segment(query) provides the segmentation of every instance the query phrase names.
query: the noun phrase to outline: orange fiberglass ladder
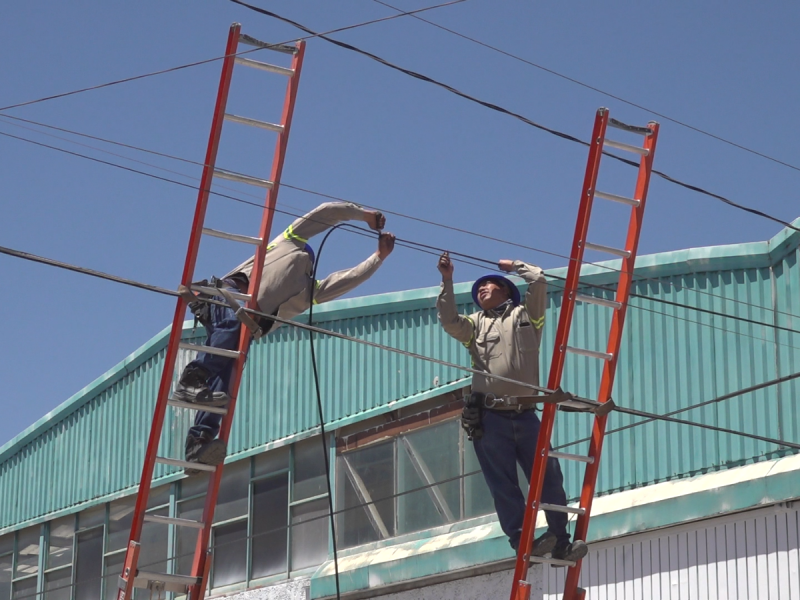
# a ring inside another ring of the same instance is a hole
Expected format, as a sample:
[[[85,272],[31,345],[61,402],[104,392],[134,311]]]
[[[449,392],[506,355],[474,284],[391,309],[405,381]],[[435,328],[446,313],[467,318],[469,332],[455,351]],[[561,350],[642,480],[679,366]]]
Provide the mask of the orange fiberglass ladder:
[[[604,361],[597,401],[592,407],[595,416],[588,456],[550,451],[550,442],[557,410],[556,403],[544,405],[513,582],[511,600],[529,600],[530,586],[526,579],[530,563],[535,562],[568,567],[563,600],[584,600],[585,590],[578,587],[581,561],[574,562],[530,556],[538,509],[559,511],[578,515],[573,539],[586,540],[608,413],[613,406],[610,402],[629,295],[659,127],[657,123],[651,122],[645,127],[629,126],[609,118],[609,109],[600,108],[596,115],[563,298],[547,388],[554,390],[560,386],[566,354],[570,352]],[[581,462],[587,464],[578,508],[542,504],[540,500],[548,457]],[[624,249],[618,249],[587,242],[587,236],[594,197],[619,202],[632,207]],[[570,347],[568,343],[575,302],[592,303],[611,309],[613,313],[606,352]],[[640,157],[639,171],[633,198],[597,191],[595,187],[604,147],[635,153]],[[586,249],[621,256],[622,262],[615,300],[578,293],[580,271]],[[643,147],[635,146],[605,139],[607,125],[644,136]]]
[[[188,293],[178,299],[167,348],[154,416],[144,462],[122,574],[119,579],[118,600],[133,599],[133,588],[149,589],[151,593],[174,592],[188,595],[190,600],[201,600],[205,594],[211,561],[209,543],[223,466],[216,467],[157,456],[166,410],[170,407],[224,413],[219,438],[227,443],[230,433],[237,396],[252,331],[243,326],[237,352],[189,344],[181,342]],[[217,290],[192,285],[201,236],[206,235],[256,245],[255,256],[247,294],[229,294],[237,299],[246,301],[247,308],[258,309],[255,296],[259,286],[274,213],[306,43],[301,40],[293,46],[267,44],[240,33],[240,24],[234,23],[230,28],[192,228],[181,282],[182,290],[219,294]],[[179,347],[230,357],[236,360],[229,394],[231,399],[227,408],[213,408],[175,401],[169,398],[177,355]],[[210,190],[214,177],[266,188],[266,198],[258,237],[226,233],[203,227]],[[198,521],[146,514],[154,469],[156,463],[210,472],[202,520]],[[280,123],[276,124],[225,113],[234,64],[250,67],[288,77],[285,99]],[[278,134],[269,181],[216,168],[215,164],[223,124],[225,120],[272,131]],[[198,535],[191,573],[186,575],[150,573],[138,569],[139,559],[147,556],[147,548],[141,548],[140,541],[144,521],[197,529]],[[292,55],[291,67],[285,68],[236,55],[239,42],[261,49]]]

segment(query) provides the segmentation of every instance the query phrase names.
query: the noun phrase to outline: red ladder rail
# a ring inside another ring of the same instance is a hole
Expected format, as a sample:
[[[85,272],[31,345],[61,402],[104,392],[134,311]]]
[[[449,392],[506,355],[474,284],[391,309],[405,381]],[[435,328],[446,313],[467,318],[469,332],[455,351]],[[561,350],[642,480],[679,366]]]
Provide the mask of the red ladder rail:
[[[609,111],[602,108],[597,110],[590,146],[565,286],[548,382],[548,389],[560,387],[567,351],[605,360],[597,401],[602,404],[610,400],[620,345],[649,182],[658,134],[658,123],[651,123],[645,128],[627,126],[611,119],[611,126],[645,135],[645,141],[642,148],[605,140],[609,123]],[[611,253],[623,257],[620,279],[614,301],[595,302],[613,309],[612,323],[605,353],[574,348],[567,345],[576,301],[591,302],[593,297],[578,294],[579,277],[584,253],[587,248]],[[574,563],[530,556],[547,461],[550,455],[550,444],[557,408],[556,404],[545,404],[539,434],[512,586],[511,600],[529,600],[530,586],[526,580],[531,561],[569,566],[563,600],[581,600],[584,591],[578,587],[581,561]],[[624,249],[620,250],[589,243],[587,237],[594,197],[625,203],[632,207]],[[604,145],[641,155],[638,178],[633,199],[597,191],[596,186]],[[578,512],[579,516],[574,539],[585,541],[598,472],[607,416],[602,410],[595,417],[588,460],[577,456],[573,458],[587,464]]]
[[[177,301],[175,313],[167,346],[164,365],[133,516],[130,536],[122,574],[119,580],[118,600],[132,599],[134,587],[151,587],[154,583],[161,590],[188,594],[192,600],[202,600],[206,589],[210,564],[209,542],[223,466],[211,467],[157,456],[166,411],[170,403],[169,397],[178,350],[180,346],[187,303],[181,296]],[[234,22],[229,31],[209,138],[181,283],[186,289],[191,289],[201,238],[204,233],[233,240],[252,242],[253,238],[217,232],[204,229],[207,204],[214,176],[231,180],[231,173],[216,169],[217,155],[223,124],[226,119],[278,132],[270,181],[235,173],[235,180],[268,188],[250,282],[247,307],[257,309],[256,293],[258,289],[276,203],[306,43],[301,41],[294,46],[270,45],[241,34],[239,24]],[[159,516],[159,522],[177,526],[188,526],[199,530],[197,545],[191,575],[143,573],[137,567],[142,550],[140,540],[156,462],[180,466],[203,467],[202,471],[211,471],[202,521],[196,522]],[[235,63],[288,76],[288,80],[281,120],[277,125],[226,114],[226,107]],[[230,394],[231,399],[222,422],[220,438],[227,443],[229,437],[237,395],[251,335],[246,326],[242,328]],[[293,55],[291,67],[287,68],[237,57],[239,41],[263,48]]]

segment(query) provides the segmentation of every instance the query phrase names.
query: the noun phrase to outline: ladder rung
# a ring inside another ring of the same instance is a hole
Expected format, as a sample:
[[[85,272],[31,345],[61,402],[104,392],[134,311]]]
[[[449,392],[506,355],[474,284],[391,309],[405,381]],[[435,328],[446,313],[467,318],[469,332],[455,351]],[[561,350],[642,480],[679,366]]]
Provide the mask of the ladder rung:
[[[640,204],[640,200],[639,200],[605,192],[595,191],[595,197],[607,200],[622,203],[634,207],[638,207]]]
[[[262,239],[255,237],[229,233],[204,227],[202,230],[203,234],[228,240],[259,245],[262,243]]]
[[[251,185],[267,189],[273,189],[273,182],[268,180],[232,172],[217,168],[214,168],[214,176],[219,178]]]
[[[226,408],[206,406],[201,404],[191,403],[170,399],[168,401],[168,405],[175,407],[218,414],[224,415],[228,413]]]
[[[560,512],[564,513],[582,515],[585,513],[585,509],[577,507],[572,507],[560,505],[542,503],[540,505],[540,509],[546,511]]]
[[[236,57],[235,62],[242,65],[278,74],[290,76],[294,75],[294,71],[292,69],[278,66],[249,59],[240,57]]]
[[[188,343],[186,342],[180,342],[179,347],[188,350],[194,350],[198,352],[203,352],[228,358],[237,359],[240,355],[239,351],[230,350],[208,346]]]
[[[168,405],[178,408],[182,408],[186,409],[218,414],[223,415],[227,414],[227,409],[225,408],[208,406],[201,404],[191,403],[170,399],[168,401]]]
[[[245,34],[239,34],[239,42],[245,44],[252,46],[293,55],[297,53],[297,47],[283,44],[271,44],[263,42]]]
[[[638,154],[642,156],[646,156],[649,154],[649,150],[645,148],[606,139],[604,141],[604,145],[609,147]]]
[[[590,464],[594,464],[594,458],[590,456],[581,455],[551,451],[548,453],[548,457],[565,460],[568,460],[582,462]]]
[[[200,521],[155,515],[145,515],[144,521],[163,524],[168,524],[199,529],[204,529],[204,523]]]
[[[576,294],[576,301],[594,304],[616,309],[620,309],[623,303],[616,301],[589,295],[580,294]]]
[[[180,593],[187,593],[189,586],[196,585],[201,582],[201,578],[192,576],[176,575],[139,571],[134,580],[134,587],[142,589],[149,589],[152,583],[157,582],[165,584],[164,591],[168,591]]]
[[[630,132],[632,133],[636,133],[648,136],[652,135],[653,130],[647,127],[638,126],[634,126],[626,124],[613,118],[609,118],[608,126]]]
[[[226,113],[224,116],[225,119],[233,122],[256,127],[280,133],[284,132],[284,126],[254,119]]]
[[[156,456],[156,463],[165,464],[171,466],[180,467],[186,469],[191,469],[201,471],[213,472],[217,469],[215,466],[194,462],[190,462],[182,460]]]
[[[192,285],[191,288],[194,291],[207,294],[209,295],[218,296],[219,292],[217,288],[208,286]],[[232,297],[236,299],[244,302],[248,301],[252,298],[249,294],[245,294],[228,290],[228,292]]]
[[[622,250],[607,246],[586,242],[584,247],[588,250],[593,250],[607,253],[622,257],[623,258],[630,258],[631,252],[627,250]]]
[[[566,351],[585,356],[593,358],[601,359],[609,361],[613,358],[613,355],[609,353],[595,351],[583,349],[567,346]]]
[[[552,565],[559,566],[570,567],[574,567],[576,563],[573,561],[569,561],[557,559],[543,557],[533,556],[529,557],[530,562],[535,563],[539,563]]]

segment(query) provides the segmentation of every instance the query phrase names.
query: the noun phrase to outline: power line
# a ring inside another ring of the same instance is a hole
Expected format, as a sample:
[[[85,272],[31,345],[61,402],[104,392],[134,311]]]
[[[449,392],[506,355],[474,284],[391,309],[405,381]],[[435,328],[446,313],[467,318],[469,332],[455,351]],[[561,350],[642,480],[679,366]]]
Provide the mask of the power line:
[[[78,89],[67,92],[52,95],[1,107],[0,112],[12,109],[70,96],[86,92],[109,87],[158,75],[174,72],[185,69],[225,59],[226,55],[216,57],[184,64],[168,68]],[[467,0],[451,0],[445,3],[405,12],[387,17],[367,21],[334,29],[324,33],[333,33],[345,31],[418,13],[463,2]],[[310,39],[322,34],[310,34],[310,35],[270,45],[275,46],[284,45],[296,41]],[[238,56],[267,49],[259,47],[236,53],[231,56]]]
[[[240,0],[229,0],[234,3],[248,8],[254,11],[284,22],[337,46],[360,54],[388,67],[417,79],[437,86],[465,99],[490,109],[515,118],[533,127],[563,139],[589,147],[589,143],[570,135],[537,123],[526,117],[496,104],[486,101],[470,95],[442,82],[420,73],[397,65],[369,52],[350,44],[333,39],[324,34],[319,34],[299,23],[270,11],[249,4]],[[796,231],[800,229],[788,222],[773,216],[765,212],[735,202],[721,195],[709,191],[695,185],[686,183],[653,168],[651,173],[679,186],[716,199],[730,206],[781,224]],[[638,168],[639,164],[604,150],[603,154],[631,166]]]
[[[492,236],[406,214],[376,206],[361,203],[362,205],[393,215],[464,234],[492,241],[499,242],[512,246],[571,261],[574,260],[570,256],[507,240],[502,240]],[[1,115],[0,119],[11,119],[118,146],[133,150],[198,166],[205,167],[204,163],[92,135],[10,115]],[[97,147],[84,144],[13,123],[8,123],[18,127],[124,159],[193,180],[200,181],[197,177],[138,160]],[[763,310],[763,306],[693,288],[688,290],[693,293],[720,299],[725,302],[730,302]],[[338,201],[351,202],[351,200],[336,196],[281,182],[281,186],[305,193]],[[674,283],[640,275],[634,275],[634,282],[648,282],[675,287]],[[595,266],[612,272],[625,273],[622,269],[616,269],[604,264],[584,260],[582,264]],[[261,198],[255,194],[243,192],[229,186],[214,184],[219,187],[252,197]],[[774,310],[774,314],[780,314],[795,318],[799,316],[786,311]],[[86,157],[78,153],[78,157]]]
[[[198,186],[182,182],[86,155],[0,131],[0,136],[8,137],[96,162],[184,187],[194,190],[198,190]],[[630,297],[643,298],[650,301],[688,309],[769,328],[794,333],[800,333],[800,331],[784,326],[773,323],[767,323],[735,315],[731,315],[710,309],[701,308],[672,301],[642,295],[631,292]],[[440,253],[446,249],[409,240],[398,238],[401,246],[418,249],[435,250]],[[209,190],[210,194],[262,209],[264,205],[246,200],[239,197]],[[455,251],[451,251],[452,255],[494,266],[497,262]],[[614,288],[597,284],[584,284],[590,287],[615,292]],[[276,208],[273,211],[296,217],[301,215]],[[565,278],[549,274],[553,278],[564,280]],[[535,248],[531,250],[546,252]],[[352,225],[347,228],[353,229]]]
[[[650,113],[678,125],[760,157],[800,172],[800,167],[794,165],[724,138],[654,110],[598,88],[533,62],[507,51],[421,17],[412,15],[416,19],[451,34],[538,69],[633,107]],[[397,11],[403,10],[381,0],[373,0],[374,2]]]
[[[496,380],[515,384],[545,394],[552,394],[553,390],[445,361],[370,341],[357,338],[330,330],[250,309],[244,309],[253,316],[270,318],[279,323],[351,342],[452,368],[473,374],[488,376]],[[90,269],[6,248],[0,246],[0,253],[8,254],[17,257],[89,275],[167,295],[180,297],[178,292],[107,274]],[[775,439],[699,423],[675,419],[667,415],[661,415],[618,406],[614,410],[652,419],[666,420],[760,440],[800,450],[800,444]],[[761,389],[799,377],[800,373],[762,384],[756,389]],[[574,402],[588,406],[597,404],[590,399],[575,397]],[[206,302],[223,306],[228,306],[226,302],[211,299]],[[741,394],[734,393],[721,398],[727,399]],[[721,401],[719,398],[705,403]],[[748,387],[743,393],[751,391]]]

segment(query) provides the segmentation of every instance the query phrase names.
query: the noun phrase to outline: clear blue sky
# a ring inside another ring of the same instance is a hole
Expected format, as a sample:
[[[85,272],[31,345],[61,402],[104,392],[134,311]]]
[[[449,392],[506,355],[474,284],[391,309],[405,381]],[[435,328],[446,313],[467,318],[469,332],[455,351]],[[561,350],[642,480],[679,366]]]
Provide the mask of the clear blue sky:
[[[308,44],[283,182],[494,236],[496,243],[390,216],[386,228],[402,237],[492,259],[519,258],[548,268],[566,265],[565,259],[505,246],[505,239],[568,255],[587,149],[552,136],[317,39]],[[795,2],[538,2],[469,0],[420,15],[585,83],[789,163],[800,164],[799,5]],[[179,284],[196,192],[0,136],[0,244],[171,288]],[[412,19],[405,17],[341,33],[336,37],[556,129],[587,140],[596,108],[607,105],[615,118],[641,125],[654,118],[663,124],[655,166],[673,176],[791,221],[800,214],[800,172],[745,152]],[[32,0],[5,4],[0,15],[0,107],[221,55],[230,23],[242,22],[244,32],[266,41],[288,41],[301,35],[297,30],[223,0],[116,2]],[[1,376],[4,391],[0,443],[4,443],[125,357],[169,323],[175,306],[173,299],[0,255],[0,272],[5,283]],[[215,63],[7,111],[11,114],[195,160],[203,161],[220,66]],[[654,178],[639,253],[770,239],[782,227],[777,224],[730,208],[716,201]],[[321,31],[393,14],[372,0],[253,2]],[[399,247],[378,274],[357,292],[361,295],[437,285],[436,258]],[[278,119],[284,81],[280,77],[237,69],[229,107],[233,112],[267,120]],[[224,131],[218,166],[267,177],[274,137],[229,124]],[[373,251],[373,241],[337,231],[325,249],[320,268],[325,272],[354,264]],[[208,226],[255,235],[260,211],[219,198],[212,199]],[[240,245],[220,242],[203,248],[197,275],[221,274],[247,256]],[[159,174],[164,172],[17,127],[0,117],[0,130]],[[635,171],[605,160],[601,177],[609,192],[631,193]],[[200,167],[80,140],[164,168],[199,178]],[[617,214],[599,214],[593,225],[598,241],[612,243],[624,232]],[[304,213],[321,199],[283,188],[278,207]],[[456,266],[456,279],[464,282],[482,273],[479,268]],[[426,5],[395,0],[405,11]],[[284,227],[291,217],[277,217],[274,232]]]

